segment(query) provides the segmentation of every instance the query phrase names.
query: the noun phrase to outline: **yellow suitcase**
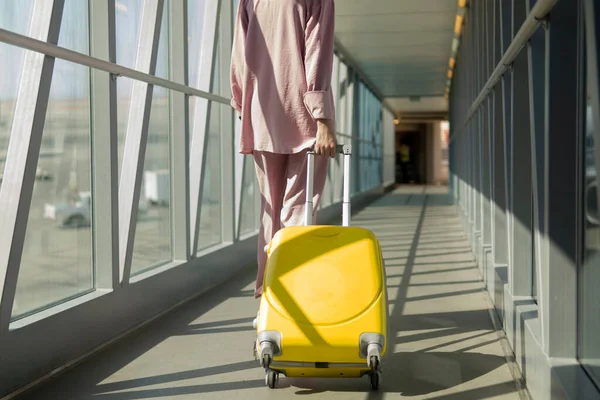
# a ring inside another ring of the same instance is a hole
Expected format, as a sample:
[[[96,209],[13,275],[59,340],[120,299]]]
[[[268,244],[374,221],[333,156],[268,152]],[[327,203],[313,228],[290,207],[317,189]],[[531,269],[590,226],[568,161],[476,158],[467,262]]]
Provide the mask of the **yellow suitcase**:
[[[274,389],[280,374],[290,377],[321,377],[358,378],[368,374],[372,389],[379,389],[381,382],[381,360],[387,349],[388,311],[385,270],[379,242],[372,232],[363,228],[349,226],[350,211],[349,178],[351,148],[347,146],[337,146],[344,156],[343,226],[310,226],[310,215],[305,216],[305,226],[286,227],[276,233],[267,248],[268,258],[256,328],[257,338],[254,344],[254,356],[266,370],[265,384]],[[312,181],[314,153],[309,152],[308,168],[307,199],[312,199]],[[309,201],[306,210],[313,209]]]

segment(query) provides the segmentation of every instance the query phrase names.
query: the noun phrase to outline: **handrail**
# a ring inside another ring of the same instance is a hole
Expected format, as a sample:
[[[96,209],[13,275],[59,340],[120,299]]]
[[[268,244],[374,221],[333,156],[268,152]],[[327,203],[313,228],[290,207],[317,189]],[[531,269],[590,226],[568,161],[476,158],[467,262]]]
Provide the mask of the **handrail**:
[[[0,41],[12,45],[85,66],[110,73],[116,76],[122,76],[154,85],[184,93],[211,101],[228,105],[230,104],[230,99],[194,88],[123,66],[80,53],[55,45],[26,36],[0,28]]]
[[[475,101],[469,109],[466,116],[462,127],[464,128],[482,103],[503,75],[509,68],[513,64],[514,60],[538,27],[550,12],[558,0],[538,0],[529,13],[526,19],[517,33]],[[449,139],[451,143],[462,131],[462,130]]]
[[[190,95],[226,105],[230,105],[230,99],[162,78],[103,60],[68,49],[0,28],[0,42],[15,46],[78,64],[109,73],[117,77],[121,76]],[[382,106],[389,108],[387,104],[382,101]],[[357,139],[361,142],[365,139]]]

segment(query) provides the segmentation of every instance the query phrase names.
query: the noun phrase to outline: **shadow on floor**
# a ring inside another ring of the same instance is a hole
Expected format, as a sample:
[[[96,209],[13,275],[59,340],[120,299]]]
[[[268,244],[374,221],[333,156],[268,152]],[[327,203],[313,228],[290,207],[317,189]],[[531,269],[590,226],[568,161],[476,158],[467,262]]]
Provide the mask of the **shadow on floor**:
[[[365,225],[372,225],[379,237],[387,237],[398,242],[405,236],[408,244],[400,250],[407,252],[406,257],[386,257],[387,267],[395,266],[394,259],[403,269],[402,274],[389,274],[387,278],[400,278],[399,283],[389,286],[398,292],[389,300],[393,308],[390,318],[390,351],[383,362],[383,385],[380,391],[371,393],[367,379],[287,379],[283,376],[274,394],[280,389],[283,396],[291,390],[297,395],[308,395],[327,392],[365,393],[367,399],[378,400],[388,393],[412,396],[435,394],[437,400],[480,400],[513,392],[515,387],[510,382],[460,390],[456,393],[439,395],[435,393],[472,381],[497,369],[506,363],[503,357],[479,353],[475,350],[497,341],[487,310],[472,310],[404,315],[404,307],[407,302],[442,298],[480,292],[480,288],[449,291],[438,294],[424,294],[408,297],[408,289],[415,286],[433,286],[436,282],[416,284],[410,282],[412,276],[471,270],[476,269],[472,261],[443,261],[436,263],[419,263],[414,261],[423,256],[462,255],[464,247],[439,247],[424,255],[417,251],[419,244],[448,244],[461,239],[444,236],[438,229],[426,230],[427,218],[457,218],[450,212],[430,208],[440,205],[446,205],[449,195],[426,194],[423,192],[414,194],[390,194],[370,207],[392,207],[404,202],[411,207],[410,224],[414,224],[414,228],[401,231],[387,226],[409,223],[401,218],[364,218]],[[255,278],[254,266],[227,284],[222,285],[173,313],[161,319],[139,333],[133,335],[88,361],[85,366],[55,379],[52,385],[42,386],[28,398],[45,399],[78,399],[125,400],[163,398],[191,395],[202,399],[202,393],[262,388],[268,392],[263,379],[237,380],[227,374],[260,368],[249,352],[247,360],[230,363],[215,361],[215,366],[162,374],[159,365],[152,376],[138,377],[111,382],[100,383],[168,338],[187,335],[198,335],[200,343],[204,334],[248,331],[252,337],[251,322],[254,316],[206,323],[192,323],[200,316],[232,297],[252,297],[252,290],[245,289]],[[224,380],[217,383],[189,384],[185,380],[222,374]],[[435,344],[413,351],[407,351],[412,343],[430,339]],[[433,226],[460,232],[459,237],[464,234],[455,223],[442,222]],[[444,264],[449,266],[429,271],[415,271],[416,267]],[[478,282],[469,281],[439,282],[446,288],[453,284]],[[440,351],[447,346],[460,347],[457,351]],[[76,397],[70,397],[75,384],[79,390]],[[222,393],[223,399],[228,398],[228,393]],[[147,387],[160,384],[164,387]],[[423,239],[422,235],[434,235]]]
[[[138,390],[128,393],[106,393],[104,392],[139,388],[145,386],[237,371],[257,367],[257,363],[253,360],[175,373],[139,378],[111,383],[100,383],[169,338],[184,335],[199,335],[218,332],[225,333],[240,331],[252,331],[253,317],[224,320],[210,323],[196,324],[191,323],[233,296],[247,296],[246,287],[255,280],[256,266],[252,266],[228,282],[217,286],[173,312],[153,322],[146,327],[115,344],[79,365],[23,395],[21,399],[39,399],[43,400],[54,399],[68,400],[101,399],[147,399],[164,396],[174,396],[180,394],[224,390],[223,385],[203,385],[196,387],[176,387],[165,389]],[[264,381],[251,383],[247,382],[231,383],[231,387],[253,387],[264,386]],[[74,388],[77,388],[77,397],[72,397]],[[229,326],[242,324],[245,326]]]
[[[369,398],[377,399],[382,398],[384,393],[395,393],[410,396],[426,395],[454,387],[482,376],[504,365],[506,359],[502,357],[477,353],[453,352],[399,352],[391,355],[382,364],[384,372],[381,391],[370,394]],[[282,378],[280,387],[287,387],[291,385],[299,389],[295,394],[309,394],[325,392],[355,392],[359,391],[370,392],[367,377],[360,379],[288,379]],[[486,391],[488,397],[491,395]],[[483,399],[487,397],[477,397]]]

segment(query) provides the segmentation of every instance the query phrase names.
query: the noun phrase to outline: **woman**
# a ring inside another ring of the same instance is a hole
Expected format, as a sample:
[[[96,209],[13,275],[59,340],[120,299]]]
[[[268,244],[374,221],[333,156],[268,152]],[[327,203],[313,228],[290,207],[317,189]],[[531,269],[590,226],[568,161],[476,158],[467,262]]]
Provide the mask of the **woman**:
[[[239,112],[242,123],[241,132],[240,153],[253,154],[261,197],[261,224],[259,233],[258,268],[254,297],[260,299],[266,260],[265,248],[273,236],[282,226],[302,224],[304,214],[307,150],[313,146],[316,154],[313,199],[313,220],[325,185],[329,157],[334,157],[336,148],[334,106],[331,84],[334,47],[334,0],[240,0],[237,13],[232,53],[231,72],[232,106]]]

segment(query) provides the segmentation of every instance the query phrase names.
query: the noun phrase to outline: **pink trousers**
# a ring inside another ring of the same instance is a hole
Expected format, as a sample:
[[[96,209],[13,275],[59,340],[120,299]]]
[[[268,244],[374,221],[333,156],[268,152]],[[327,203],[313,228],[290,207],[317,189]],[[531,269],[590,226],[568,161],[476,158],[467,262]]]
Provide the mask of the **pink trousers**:
[[[263,250],[278,230],[286,226],[304,225],[307,173],[307,150],[293,154],[280,154],[254,151],[254,158],[257,177],[261,198],[261,222],[258,239],[258,267],[254,297],[259,298],[262,294],[262,288],[267,256]],[[326,180],[329,158],[322,156],[314,155],[313,203],[313,223],[316,223],[316,211],[319,204]]]

